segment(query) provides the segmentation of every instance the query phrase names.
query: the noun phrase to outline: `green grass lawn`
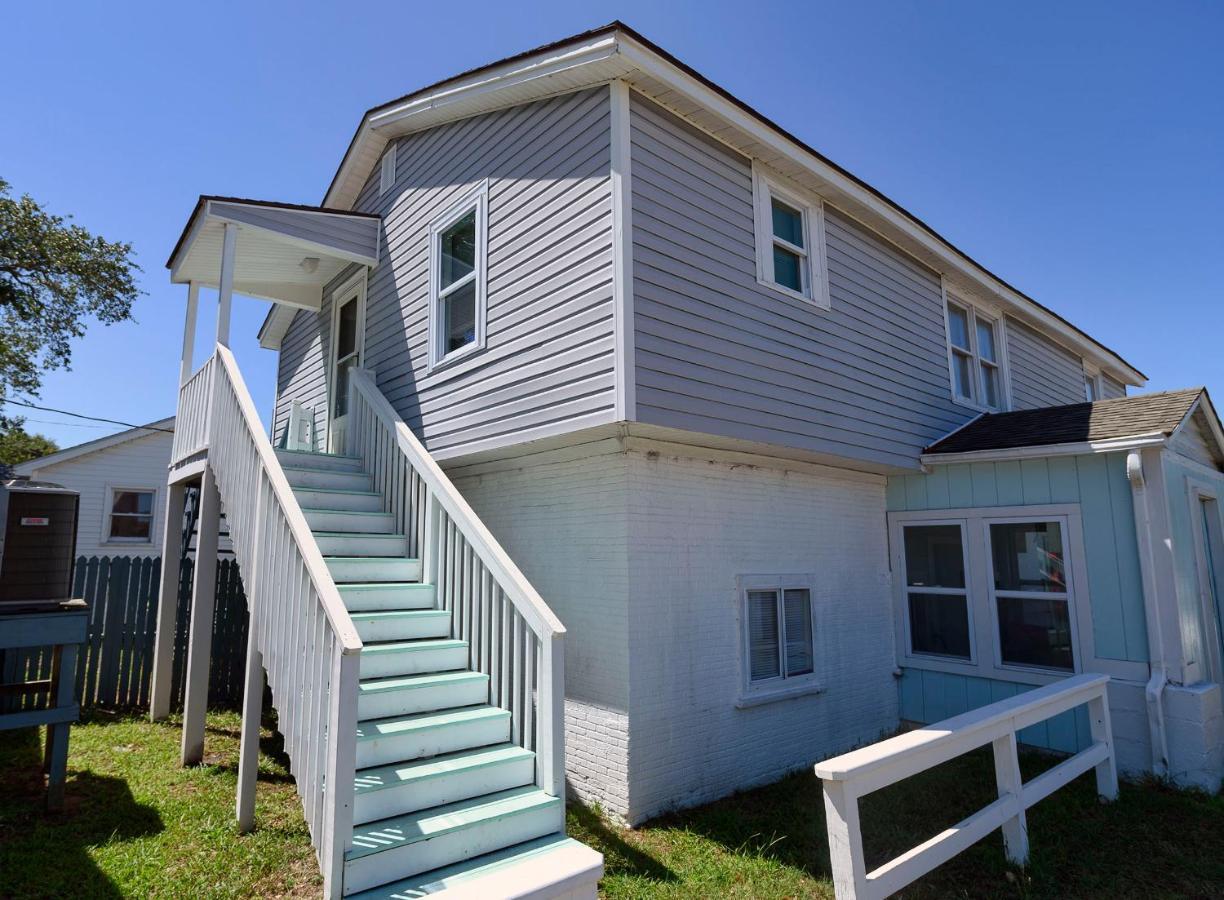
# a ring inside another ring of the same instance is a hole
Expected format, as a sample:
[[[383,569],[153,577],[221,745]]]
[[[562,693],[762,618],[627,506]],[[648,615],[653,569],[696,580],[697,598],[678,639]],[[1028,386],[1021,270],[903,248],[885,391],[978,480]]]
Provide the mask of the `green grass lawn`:
[[[38,737],[35,732],[0,732],[0,897],[250,897],[317,896],[321,882],[297,797],[273,732],[264,732],[255,833],[238,836],[233,813],[238,743],[238,716],[214,712],[209,718],[205,764],[188,770],[178,767],[178,723],[152,724],[140,717],[95,714],[72,731],[66,811],[50,816],[41,810]],[[1032,863],[1024,873],[1006,867],[997,833],[906,890],[905,897],[1224,897],[1224,798],[1168,790],[1154,784],[1122,786],[1121,800],[1110,806],[1098,805],[1089,774],[1029,812]],[[570,833],[605,853],[606,873],[601,892],[608,898],[744,897],[753,898],[832,897],[820,786],[814,775],[798,774],[776,784],[658,820],[636,830],[621,829],[586,807],[570,806]],[[988,754],[979,752],[868,797],[863,804],[865,842],[872,867],[918,843],[991,800],[994,773]],[[1028,778],[1050,764],[1049,759],[1031,754],[1022,760]]]

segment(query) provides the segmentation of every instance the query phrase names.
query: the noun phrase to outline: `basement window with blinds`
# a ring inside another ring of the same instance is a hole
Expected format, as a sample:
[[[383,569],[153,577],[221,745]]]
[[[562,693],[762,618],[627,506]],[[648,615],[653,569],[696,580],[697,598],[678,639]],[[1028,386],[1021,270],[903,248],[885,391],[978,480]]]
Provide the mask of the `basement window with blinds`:
[[[741,578],[742,615],[744,631],[744,685],[738,705],[744,706],[801,693],[817,691],[821,687],[817,675],[816,637],[818,632],[813,603],[812,579],[808,577],[786,577],[757,576]]]

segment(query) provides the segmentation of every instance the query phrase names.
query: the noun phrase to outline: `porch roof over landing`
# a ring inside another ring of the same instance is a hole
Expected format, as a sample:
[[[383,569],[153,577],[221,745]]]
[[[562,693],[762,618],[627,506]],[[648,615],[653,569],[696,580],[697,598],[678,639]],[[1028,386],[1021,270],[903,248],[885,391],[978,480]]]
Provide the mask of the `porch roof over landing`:
[[[320,310],[323,287],[351,263],[373,267],[377,261],[381,218],[376,215],[259,200],[201,195],[166,263],[173,283],[193,283],[206,287],[219,287],[225,230],[228,225],[236,229],[233,268],[233,291],[272,302],[282,308]]]

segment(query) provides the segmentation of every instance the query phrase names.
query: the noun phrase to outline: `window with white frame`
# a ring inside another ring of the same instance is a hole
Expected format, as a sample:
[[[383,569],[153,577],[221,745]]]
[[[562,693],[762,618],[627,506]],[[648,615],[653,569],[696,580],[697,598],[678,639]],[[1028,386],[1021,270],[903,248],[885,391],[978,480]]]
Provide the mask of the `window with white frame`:
[[[381,159],[380,168],[380,185],[379,194],[384,194],[394,186],[396,174],[396,167],[397,145],[392,141]]]
[[[968,304],[949,298],[946,302],[950,367],[953,396],[956,401],[992,411],[1000,411],[1006,408],[1006,375],[1003,363],[1001,321]]]
[[[108,498],[107,541],[118,543],[151,543],[154,512],[155,489],[110,488]]]
[[[1103,399],[1103,386],[1100,374],[1085,370],[1085,397],[1088,402],[1094,402]]]
[[[1023,509],[984,508],[980,510],[890,514],[896,550],[899,640],[911,662],[954,671],[969,665],[997,677],[1009,670],[1061,674],[1076,671],[1078,663],[1076,611],[1069,555],[1071,514],[1023,515]]]
[[[758,577],[741,580],[744,630],[746,689],[750,692],[814,683],[816,676],[816,625],[813,608],[813,588],[810,578],[796,576],[786,577]]]
[[[754,169],[754,187],[755,225],[757,248],[757,276],[760,283],[791,296],[808,301],[826,309],[830,306],[825,259],[823,210],[819,202],[806,200],[799,191],[790,189],[758,169]]]
[[[431,276],[431,365],[447,362],[476,350],[484,345],[486,307],[487,185],[482,185],[430,228]]]

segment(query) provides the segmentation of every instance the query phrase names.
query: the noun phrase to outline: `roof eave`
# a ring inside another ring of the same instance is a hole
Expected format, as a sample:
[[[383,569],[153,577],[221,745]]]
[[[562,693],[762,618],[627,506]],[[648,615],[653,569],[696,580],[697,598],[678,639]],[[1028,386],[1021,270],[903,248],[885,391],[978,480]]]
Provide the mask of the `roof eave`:
[[[1082,441],[1058,444],[1028,445],[1017,447],[957,452],[929,452],[921,454],[920,462],[924,467],[962,463],[1011,461],[1058,456],[1072,456],[1116,452],[1151,447],[1167,446],[1170,436],[1162,431],[1138,435],[1094,441]]]

